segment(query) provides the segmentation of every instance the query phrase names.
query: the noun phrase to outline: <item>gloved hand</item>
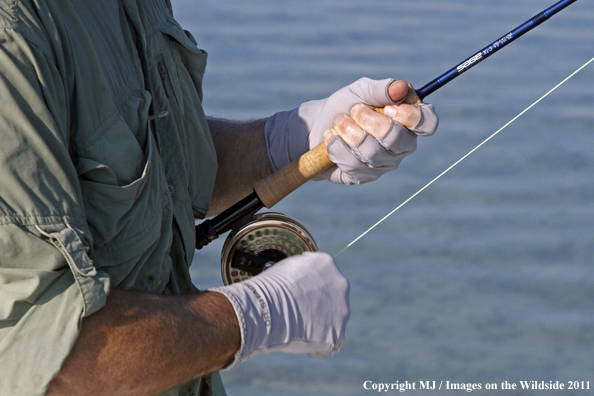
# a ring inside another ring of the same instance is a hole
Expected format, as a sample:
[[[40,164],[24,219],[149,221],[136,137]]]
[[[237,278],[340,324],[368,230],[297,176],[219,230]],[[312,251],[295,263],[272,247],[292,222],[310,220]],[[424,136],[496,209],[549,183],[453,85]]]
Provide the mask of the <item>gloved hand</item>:
[[[307,102],[295,109],[274,114],[267,122],[265,131],[269,161],[275,170],[280,169],[320,143],[327,135],[328,151],[331,159],[337,166],[326,171],[321,175],[332,182],[346,184],[359,184],[375,180],[388,171],[396,169],[402,159],[416,150],[416,135],[424,136],[433,134],[438,126],[438,118],[432,105],[426,104],[414,105],[398,104],[405,96],[408,87],[405,82],[389,79],[380,81],[363,78],[336,92],[326,99]],[[375,112],[372,107],[386,107],[385,115]]]
[[[235,357],[234,361],[226,370],[256,355],[266,354],[275,351],[307,354],[313,357],[330,357],[341,349],[344,338],[346,324],[350,315],[349,304],[349,283],[337,267],[332,257],[324,253],[303,253],[302,255],[290,257],[281,261],[262,273],[245,281],[227,286],[208,289],[225,295],[234,307],[241,329],[241,346]]]

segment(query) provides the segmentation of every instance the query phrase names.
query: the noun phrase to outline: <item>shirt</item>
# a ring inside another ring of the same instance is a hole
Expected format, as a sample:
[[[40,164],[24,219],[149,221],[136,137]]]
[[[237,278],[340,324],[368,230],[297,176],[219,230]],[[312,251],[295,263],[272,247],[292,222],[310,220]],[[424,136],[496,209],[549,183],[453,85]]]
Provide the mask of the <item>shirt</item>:
[[[205,217],[213,187],[216,170],[216,155],[202,108],[202,80],[208,54],[196,47],[195,39],[174,20],[169,0],[0,0],[0,395],[43,395],[77,340],[82,319],[102,308],[112,288],[133,289],[157,293],[184,293],[194,290],[188,270],[194,254],[194,219]],[[221,385],[216,375],[167,393],[171,395],[212,394]]]

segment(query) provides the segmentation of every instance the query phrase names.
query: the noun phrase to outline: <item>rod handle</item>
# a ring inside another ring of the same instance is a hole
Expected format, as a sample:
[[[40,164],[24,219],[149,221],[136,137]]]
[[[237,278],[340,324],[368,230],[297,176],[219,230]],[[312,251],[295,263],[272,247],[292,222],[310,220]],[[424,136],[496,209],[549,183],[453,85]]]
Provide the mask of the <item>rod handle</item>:
[[[254,189],[263,204],[269,209],[289,194],[322,172],[328,169],[334,165],[329,158],[326,148],[326,143],[322,142],[293,162],[265,178],[259,181],[254,185]]]

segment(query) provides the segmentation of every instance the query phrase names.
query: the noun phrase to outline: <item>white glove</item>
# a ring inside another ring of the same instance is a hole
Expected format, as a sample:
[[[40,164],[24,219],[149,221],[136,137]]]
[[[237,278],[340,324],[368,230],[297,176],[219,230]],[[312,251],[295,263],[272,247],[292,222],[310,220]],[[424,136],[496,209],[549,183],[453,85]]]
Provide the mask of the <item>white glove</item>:
[[[363,78],[350,85],[339,90],[326,99],[307,102],[293,110],[277,113],[267,120],[265,131],[267,148],[270,163],[274,170],[280,169],[322,142],[324,131],[332,128],[334,118],[341,113],[350,114],[352,106],[362,103],[372,107],[382,107],[397,103],[392,101],[388,94],[388,88],[395,79],[377,80]],[[402,159],[416,150],[416,135],[424,136],[433,134],[438,126],[438,118],[431,104],[414,105],[419,108],[421,117],[417,125],[411,128],[406,128],[392,120],[388,131],[379,139],[372,138],[378,133],[370,133],[357,145],[349,145],[337,136],[327,145],[330,158],[339,167],[334,167],[321,174],[325,178],[335,183],[348,184],[359,184],[375,180],[386,172],[396,169]]]
[[[279,262],[267,270],[248,280],[227,286],[212,288],[208,290],[224,294],[234,307],[241,329],[241,346],[235,357],[234,361],[226,370],[256,355],[266,354],[275,351],[305,354],[315,357],[331,357],[341,348],[345,334],[345,328],[350,314],[349,303],[349,283],[339,270],[331,256],[324,253],[303,253],[302,255],[290,257]]]

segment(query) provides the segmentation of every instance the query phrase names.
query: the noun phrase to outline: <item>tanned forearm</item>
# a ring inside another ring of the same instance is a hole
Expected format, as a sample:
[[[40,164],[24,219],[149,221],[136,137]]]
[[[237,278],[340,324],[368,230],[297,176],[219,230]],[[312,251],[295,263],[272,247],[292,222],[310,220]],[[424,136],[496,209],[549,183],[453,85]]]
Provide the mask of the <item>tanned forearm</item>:
[[[240,334],[236,316],[228,300],[222,294],[209,292],[197,293],[181,296],[164,296],[138,292],[113,290],[109,295],[106,306],[83,320],[82,329],[74,348],[55,380],[51,383],[47,395],[53,396],[62,395],[155,395],[227,366],[240,346]]]
[[[267,157],[264,131],[265,119],[247,122],[238,122],[210,118],[208,123],[215,147],[218,161],[218,168],[213,195],[207,217],[218,214],[251,193],[256,182],[272,173]]]

